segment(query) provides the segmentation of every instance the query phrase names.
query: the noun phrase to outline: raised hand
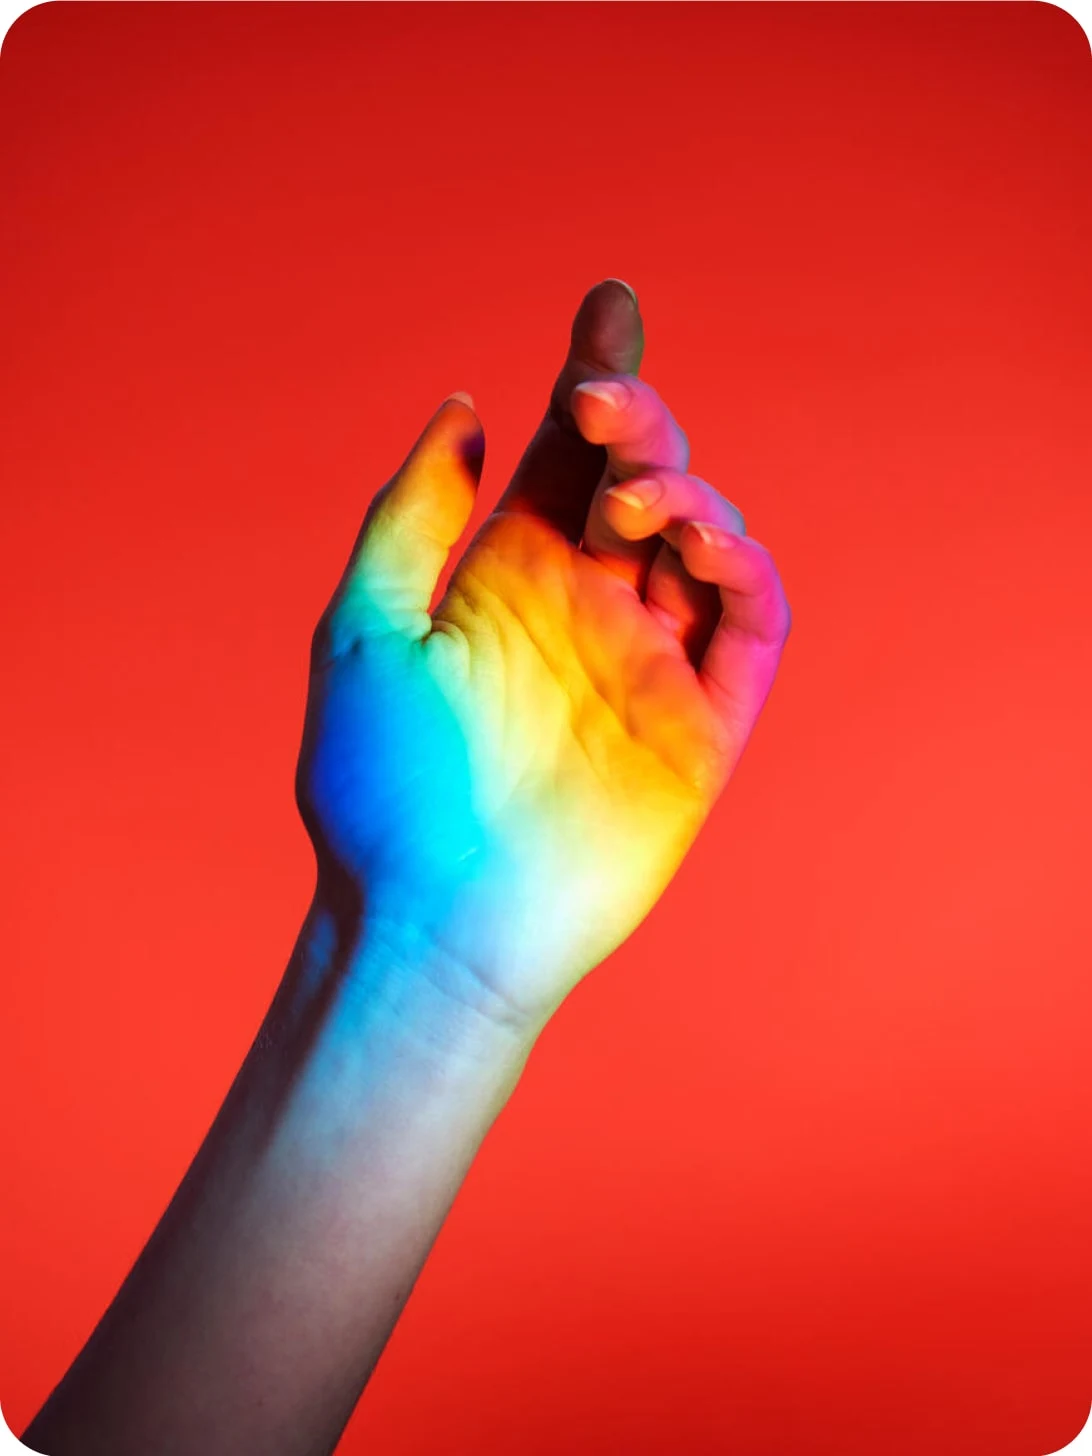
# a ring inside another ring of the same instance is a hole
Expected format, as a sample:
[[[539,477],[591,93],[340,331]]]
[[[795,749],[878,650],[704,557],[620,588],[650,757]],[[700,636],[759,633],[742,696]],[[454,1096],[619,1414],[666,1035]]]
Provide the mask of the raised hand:
[[[485,452],[481,425],[463,397],[442,404],[401,469],[374,501],[348,567],[315,636],[308,715],[297,780],[298,801],[318,855],[320,896],[355,908],[370,935],[407,949],[408,975],[428,974],[453,996],[501,1017],[540,1026],[579,979],[632,933],[668,884],[737,763],[772,684],[791,620],[771,555],[744,534],[743,517],[707,483],[688,473],[688,441],[654,391],[636,377],[643,337],[636,303],[626,286],[609,279],[584,298],[545,418],[501,499],[459,562],[441,600],[429,611],[440,573],[470,514]]]
[[[468,523],[484,457],[481,425],[464,397],[445,402],[371,507],[342,579],[317,628],[296,795],[319,862],[315,897],[272,1005],[207,1137],[148,1244],[72,1366],[23,1436],[28,1447],[56,1454],[305,1456],[333,1450],[484,1136],[517,1083],[540,1029],[574,984],[636,928],[675,871],[736,763],[771,685],[790,618],[769,553],[745,537],[738,510],[688,471],[688,443],[655,392],[636,378],[643,336],[635,300],[625,286],[609,279],[584,298],[547,412],[507,488],[430,610],[448,554]]]
[[[464,397],[445,402],[371,507],[341,582],[317,629],[296,794],[319,861],[316,895],[271,1008],[210,1132],[150,1241],[77,1359],[23,1436],[30,1448],[56,1453],[303,1456],[333,1450],[482,1139],[515,1086],[542,1026],[575,983],[634,930],[672,876],[738,760],[774,677],[790,616],[769,553],[745,537],[739,511],[688,471],[688,443],[655,392],[636,378],[643,338],[635,301],[625,286],[608,279],[584,299],[548,410],[509,485],[429,612],[447,556],[468,522],[484,456],[481,426]]]

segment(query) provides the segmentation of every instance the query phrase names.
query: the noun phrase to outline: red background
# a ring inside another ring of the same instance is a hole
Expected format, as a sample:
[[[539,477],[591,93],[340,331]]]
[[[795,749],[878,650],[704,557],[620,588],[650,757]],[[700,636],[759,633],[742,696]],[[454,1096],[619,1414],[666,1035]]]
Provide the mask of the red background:
[[[18,19],[0,58],[3,514],[3,1155],[0,1402],[20,1431],[88,1335],[174,1190],[245,1053],[287,960],[312,889],[311,855],[291,798],[311,634],[369,501],[447,392],[470,389],[488,431],[484,500],[493,501],[541,414],[582,292],[610,273],[638,287],[648,328],[646,374],[691,436],[694,469],[735,500],[779,564],[795,619],[781,674],[732,785],[667,896],[637,935],[577,990],[548,1029],[470,1175],[345,1439],[344,1452],[631,1456],[732,1451],[747,1456],[1041,1456],[1073,1438],[1092,1401],[1092,1277],[1089,566],[1092,375],[1092,57],[1077,22],[1046,4],[114,5],[60,1]]]

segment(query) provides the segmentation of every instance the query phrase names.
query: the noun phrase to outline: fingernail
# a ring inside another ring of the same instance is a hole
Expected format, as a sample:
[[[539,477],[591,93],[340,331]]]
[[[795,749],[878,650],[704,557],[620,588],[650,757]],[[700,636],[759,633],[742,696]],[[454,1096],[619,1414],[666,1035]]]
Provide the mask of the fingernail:
[[[443,402],[457,401],[462,403],[476,412],[476,408],[473,398],[469,393],[461,391],[456,391],[447,397]]]
[[[609,281],[617,283],[627,290],[635,306],[639,308],[639,303],[637,295],[634,289],[623,279],[616,277],[611,277],[603,281]]]
[[[705,544],[714,549],[724,549],[735,545],[739,539],[739,537],[714,525],[707,523],[690,522],[690,524]]]
[[[627,386],[619,382],[593,381],[580,384],[576,386],[576,390],[605,402],[613,408],[620,410],[626,407],[631,393]]]
[[[604,491],[604,495],[620,501],[636,509],[645,510],[660,499],[664,491],[663,483],[654,478],[628,480],[622,484],[611,487]]]

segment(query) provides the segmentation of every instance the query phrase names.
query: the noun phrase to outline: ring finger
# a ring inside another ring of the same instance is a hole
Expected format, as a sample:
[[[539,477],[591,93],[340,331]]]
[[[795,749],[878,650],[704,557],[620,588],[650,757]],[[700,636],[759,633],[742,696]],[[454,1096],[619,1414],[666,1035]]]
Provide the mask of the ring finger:
[[[707,582],[695,580],[686,570],[680,552],[680,537],[684,524],[695,521],[709,523],[741,536],[747,534],[743,513],[709,483],[696,476],[672,469],[648,470],[603,491],[602,513],[620,540],[643,543],[652,550],[642,588],[647,608],[681,644],[693,662],[698,662],[721,616],[720,593]]]

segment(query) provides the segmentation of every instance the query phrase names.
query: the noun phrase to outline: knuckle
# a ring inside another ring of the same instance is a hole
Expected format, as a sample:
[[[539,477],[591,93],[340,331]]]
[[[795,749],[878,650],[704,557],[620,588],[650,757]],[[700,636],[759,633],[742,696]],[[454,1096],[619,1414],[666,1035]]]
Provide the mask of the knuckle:
[[[690,456],[690,440],[657,390],[644,380],[637,379],[628,381],[634,393],[630,403],[630,416],[648,450],[667,457],[660,462],[665,466],[671,465],[685,472]]]
[[[738,533],[742,536],[747,536],[746,520],[741,510],[733,502],[729,501],[723,497],[720,497],[727,512],[730,518],[736,526]]]
[[[312,675],[320,673],[330,666],[336,657],[329,634],[325,632],[316,632],[312,639],[309,658],[309,667]]]
[[[328,608],[319,619],[312,634],[310,648],[312,662],[324,657],[328,654],[332,638],[331,619],[331,612]]]
[[[346,651],[348,645],[346,627],[340,601],[334,600],[322,614],[312,634],[310,652],[310,662],[312,670],[320,670],[328,666]]]
[[[743,536],[747,535],[746,521],[742,512],[736,504],[728,499],[715,485],[695,475],[685,475],[680,472],[678,476],[681,483],[680,488],[688,498],[687,504],[695,519],[712,521],[717,524],[723,524],[735,533]]]

